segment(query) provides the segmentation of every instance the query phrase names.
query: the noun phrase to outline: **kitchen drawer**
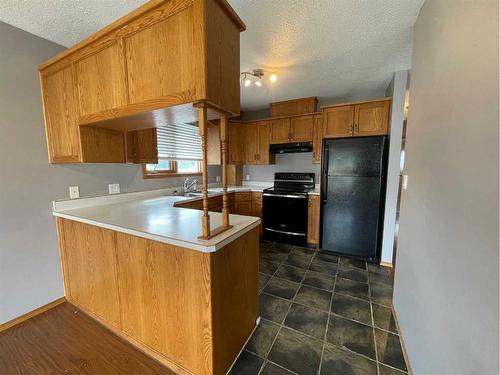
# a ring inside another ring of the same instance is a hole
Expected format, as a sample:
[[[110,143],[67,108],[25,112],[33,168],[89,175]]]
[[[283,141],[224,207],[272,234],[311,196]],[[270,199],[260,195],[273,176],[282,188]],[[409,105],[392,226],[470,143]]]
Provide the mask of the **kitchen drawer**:
[[[252,202],[260,202],[258,203],[262,204],[262,193],[258,192],[252,192]]]
[[[252,193],[250,192],[236,192],[235,195],[235,201],[238,202],[242,202],[251,201],[252,197]]]

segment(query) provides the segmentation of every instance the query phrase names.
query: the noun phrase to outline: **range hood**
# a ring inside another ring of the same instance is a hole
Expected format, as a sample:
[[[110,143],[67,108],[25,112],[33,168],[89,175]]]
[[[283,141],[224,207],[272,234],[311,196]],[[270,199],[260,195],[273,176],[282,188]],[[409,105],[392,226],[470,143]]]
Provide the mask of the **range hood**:
[[[312,152],[313,149],[312,142],[302,142],[298,143],[292,143],[278,144],[274,144],[270,145],[269,150],[271,154],[295,153],[308,152]]]

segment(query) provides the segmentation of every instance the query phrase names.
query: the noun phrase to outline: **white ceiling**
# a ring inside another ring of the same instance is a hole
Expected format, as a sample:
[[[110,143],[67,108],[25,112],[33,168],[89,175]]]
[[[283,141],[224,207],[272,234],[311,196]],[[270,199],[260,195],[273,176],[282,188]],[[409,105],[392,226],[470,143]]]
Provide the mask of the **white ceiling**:
[[[242,88],[242,110],[248,110],[265,108],[269,102],[308,96],[318,96],[321,102],[336,102],[344,100],[370,98],[383,94],[392,77],[392,72],[411,68],[412,28],[424,0],[228,0],[247,25],[247,30],[241,34],[241,71],[262,68],[279,72],[279,81],[272,86],[268,84],[261,88]],[[142,4],[145,0],[0,0],[0,20],[65,46],[70,46]]]

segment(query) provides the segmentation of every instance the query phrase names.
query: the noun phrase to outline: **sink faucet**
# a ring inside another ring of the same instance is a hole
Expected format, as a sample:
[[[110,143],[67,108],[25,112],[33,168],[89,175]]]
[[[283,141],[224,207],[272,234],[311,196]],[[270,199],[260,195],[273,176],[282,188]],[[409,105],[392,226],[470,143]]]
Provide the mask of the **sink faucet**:
[[[198,182],[196,179],[191,182],[190,183],[189,178],[186,178],[183,183],[184,193],[186,193],[188,192],[190,188],[194,186],[195,187],[194,191],[195,189],[196,191],[196,186]]]

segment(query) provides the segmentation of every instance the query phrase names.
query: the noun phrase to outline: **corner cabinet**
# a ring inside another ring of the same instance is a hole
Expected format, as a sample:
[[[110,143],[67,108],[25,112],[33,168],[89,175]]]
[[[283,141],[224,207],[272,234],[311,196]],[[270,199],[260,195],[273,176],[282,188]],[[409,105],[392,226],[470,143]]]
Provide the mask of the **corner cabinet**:
[[[362,136],[369,136],[384,135],[388,134],[391,98],[385,98],[380,100],[356,103],[345,105],[335,105],[322,107],[322,126],[323,130],[322,134],[323,138],[332,138]]]
[[[239,80],[240,58],[240,33],[246,26],[225,0],[155,0],[149,2],[116,21],[74,46],[57,55],[39,67],[50,163],[123,162],[131,160],[126,152],[128,137],[126,132],[158,127],[176,123],[185,123],[197,121],[197,110],[192,104],[201,102],[232,115],[238,115],[240,110],[240,91]],[[209,119],[217,119],[217,113],[209,110]]]

